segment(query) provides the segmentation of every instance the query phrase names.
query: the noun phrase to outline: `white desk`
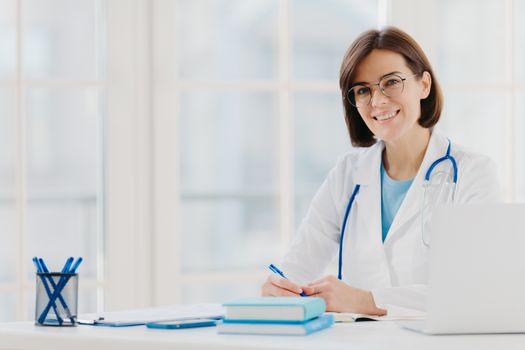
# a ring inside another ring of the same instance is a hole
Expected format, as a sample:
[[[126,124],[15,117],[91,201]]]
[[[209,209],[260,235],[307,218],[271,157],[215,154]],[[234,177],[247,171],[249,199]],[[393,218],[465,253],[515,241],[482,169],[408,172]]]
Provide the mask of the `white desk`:
[[[0,350],[99,350],[142,349],[153,350],[176,349],[311,349],[319,350],[330,349],[375,349],[404,350],[411,349],[424,350],[441,349],[447,350],[456,349],[490,350],[497,349],[525,349],[525,334],[489,335],[463,335],[429,336],[416,333],[401,328],[393,322],[366,322],[350,324],[337,324],[332,328],[307,336],[270,336],[224,335],[216,334],[216,327],[180,330],[152,330],[145,327],[111,328],[103,327],[81,326],[74,328],[37,327],[30,323],[8,323],[0,324]]]

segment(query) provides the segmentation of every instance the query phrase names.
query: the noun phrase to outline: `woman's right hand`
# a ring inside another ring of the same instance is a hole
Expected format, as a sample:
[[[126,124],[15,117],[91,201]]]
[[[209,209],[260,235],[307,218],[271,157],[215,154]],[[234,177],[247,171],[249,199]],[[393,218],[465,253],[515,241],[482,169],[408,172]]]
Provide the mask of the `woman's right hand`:
[[[267,278],[263,285],[261,287],[261,296],[290,296],[295,297],[300,296],[304,289],[308,289],[309,290],[304,290],[307,295],[310,288],[304,288],[296,284],[287,279],[281,277],[275,274],[270,274]]]

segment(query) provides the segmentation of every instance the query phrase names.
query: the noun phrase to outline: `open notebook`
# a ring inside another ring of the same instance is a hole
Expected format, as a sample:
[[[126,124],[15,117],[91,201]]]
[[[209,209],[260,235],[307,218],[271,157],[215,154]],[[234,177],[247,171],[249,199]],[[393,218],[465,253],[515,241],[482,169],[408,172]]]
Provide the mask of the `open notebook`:
[[[410,320],[421,320],[426,318],[426,313],[422,311],[404,308],[396,306],[389,305],[388,307],[389,313],[384,316],[378,316],[354,313],[349,313],[327,312],[334,316],[334,321],[337,323],[350,322],[373,321],[387,321]]]

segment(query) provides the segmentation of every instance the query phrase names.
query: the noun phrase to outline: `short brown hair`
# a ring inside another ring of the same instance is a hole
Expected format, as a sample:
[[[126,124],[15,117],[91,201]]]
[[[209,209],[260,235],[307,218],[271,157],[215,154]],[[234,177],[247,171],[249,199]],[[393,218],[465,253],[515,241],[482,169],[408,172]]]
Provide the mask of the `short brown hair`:
[[[421,115],[417,123],[425,128],[432,128],[438,121],[442,112],[443,98],[439,84],[434,74],[428,59],[421,48],[414,39],[400,29],[393,27],[387,27],[380,30],[369,30],[360,35],[352,44],[344,56],[340,71],[340,87],[343,97],[343,102],[345,113],[345,119],[352,144],[356,146],[367,147],[376,143],[376,139],[359,114],[357,108],[351,105],[347,97],[349,88],[353,82],[358,66],[366,56],[376,49],[384,49],[401,54],[404,58],[408,67],[416,74],[426,71],[431,75],[431,89],[428,97],[421,101]]]

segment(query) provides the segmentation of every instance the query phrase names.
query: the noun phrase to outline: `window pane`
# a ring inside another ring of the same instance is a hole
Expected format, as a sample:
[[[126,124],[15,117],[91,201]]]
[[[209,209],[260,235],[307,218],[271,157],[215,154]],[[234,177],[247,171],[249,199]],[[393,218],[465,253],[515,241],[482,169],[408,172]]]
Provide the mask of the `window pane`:
[[[2,242],[0,245],[0,283],[7,282],[14,282],[16,278],[17,267],[18,247],[19,248],[16,231],[16,213],[14,203],[14,199],[10,198],[2,198],[0,202],[0,238]]]
[[[277,182],[277,128],[276,124],[277,108],[277,97],[272,93],[260,93],[225,91],[191,91],[181,94],[181,104],[180,148],[181,152],[181,184],[184,192],[211,193],[223,192],[252,191],[274,193]]]
[[[11,293],[0,293],[0,322],[14,321],[16,316],[16,296]]]
[[[265,263],[277,244],[277,204],[276,195],[277,157],[276,96],[272,93],[221,91],[189,91],[181,94],[181,121],[180,133],[182,202],[183,268],[187,270],[199,270],[233,268],[242,268]],[[266,244],[261,250],[261,242],[271,242],[273,237],[276,245]]]
[[[525,18],[525,1],[514,1],[513,3],[515,7],[514,14],[514,21],[513,19],[514,26],[514,44],[513,48],[515,53],[514,60],[515,77],[517,83],[523,85],[525,81],[525,67],[523,63],[525,60],[525,21],[522,19]]]
[[[439,127],[445,135],[450,138],[453,147],[457,143],[479,153],[489,156],[498,165],[500,182],[503,186],[505,163],[505,157],[506,123],[505,119],[508,112],[506,105],[506,97],[504,93],[496,94],[488,92],[483,92],[471,93],[459,91],[449,91],[445,96],[445,107],[441,119],[439,123]],[[479,102],[484,100],[484,104]]]
[[[0,279],[0,283],[5,282],[13,282],[16,277],[16,261],[18,254],[18,243],[16,231],[15,202],[15,176],[16,136],[15,105],[16,97],[14,89],[0,88],[0,243]]]
[[[515,126],[514,130],[515,140],[514,147],[515,153],[514,157],[515,161],[514,166],[515,172],[513,177],[515,180],[516,187],[515,192],[515,200],[518,202],[525,202],[525,138],[522,136],[525,135],[525,91],[522,90],[515,94]]]
[[[474,0],[455,1],[451,0],[439,1],[438,12],[434,14],[436,21],[436,30],[438,41],[434,51],[438,62],[434,63],[442,81],[449,83],[468,83],[473,84],[478,83],[487,84],[495,82],[505,82],[505,66],[506,62],[505,55],[505,3],[498,0],[489,0],[481,2]],[[468,61],[468,67],[464,64]]]
[[[350,150],[350,142],[345,122],[341,97],[340,93],[326,93],[303,92],[294,94],[293,112],[294,124],[294,146],[295,152],[294,157],[295,208],[295,220],[297,226],[306,213],[309,204],[315,192],[328,174],[329,170],[335,166],[338,157]]]
[[[177,35],[175,39],[178,55],[178,73],[181,78],[196,79],[267,79],[276,77],[278,72],[277,61],[278,37],[278,0],[178,0],[176,9]]]
[[[15,0],[1,0],[0,5],[0,80],[5,79],[15,79],[16,61],[16,21]]]
[[[79,195],[71,198],[57,196],[53,199],[50,194],[45,197],[30,199],[28,205],[28,224],[29,240],[28,245],[29,257],[36,256],[42,257],[51,271],[61,271],[66,261],[69,256],[77,257],[81,256],[85,259],[79,270],[85,277],[94,277],[96,273],[96,260],[97,256],[96,245],[96,200],[95,195],[83,196]],[[30,265],[30,273],[34,273],[34,266]]]
[[[27,305],[26,309],[26,313],[23,320],[26,321],[30,320],[34,321],[35,317],[35,308],[36,302],[35,289],[29,289],[31,290],[26,290],[23,295],[25,305]],[[33,274],[30,281],[31,285],[35,285],[35,275]]]
[[[97,23],[97,6],[100,0],[24,0],[23,5],[23,28],[24,32],[23,45],[23,67],[25,77],[31,79],[97,79],[96,71],[99,52],[97,45],[97,30],[100,23]]]
[[[182,235],[181,244],[183,271],[203,271],[233,269],[243,270],[254,268],[259,270],[272,261],[277,261],[279,244],[277,198],[261,197],[239,199],[193,200],[188,199],[182,201],[181,229]]]
[[[182,303],[222,303],[234,300],[240,298],[252,297],[260,295],[260,287],[263,282],[262,279],[260,283],[226,283],[214,284],[210,283],[206,284],[190,285],[184,287],[182,291]]]
[[[338,79],[340,66],[345,52],[353,40],[363,31],[377,26],[378,10],[378,1],[362,0],[327,0],[323,1],[313,0],[291,0],[291,20],[293,79]]]
[[[37,88],[28,90],[26,107],[28,131],[27,141],[28,165],[28,237],[27,241],[29,257],[42,256],[53,269],[61,269],[68,256],[82,256],[85,260],[81,268],[83,276],[94,276],[96,271],[97,247],[97,223],[99,199],[98,194],[98,176],[101,166],[99,151],[101,144],[99,109],[99,93],[97,89],[53,89]]]
[[[81,288],[82,284],[82,278],[84,278],[84,274],[79,275],[79,283],[78,306],[78,314],[89,313],[93,313],[97,312],[97,288]]]

